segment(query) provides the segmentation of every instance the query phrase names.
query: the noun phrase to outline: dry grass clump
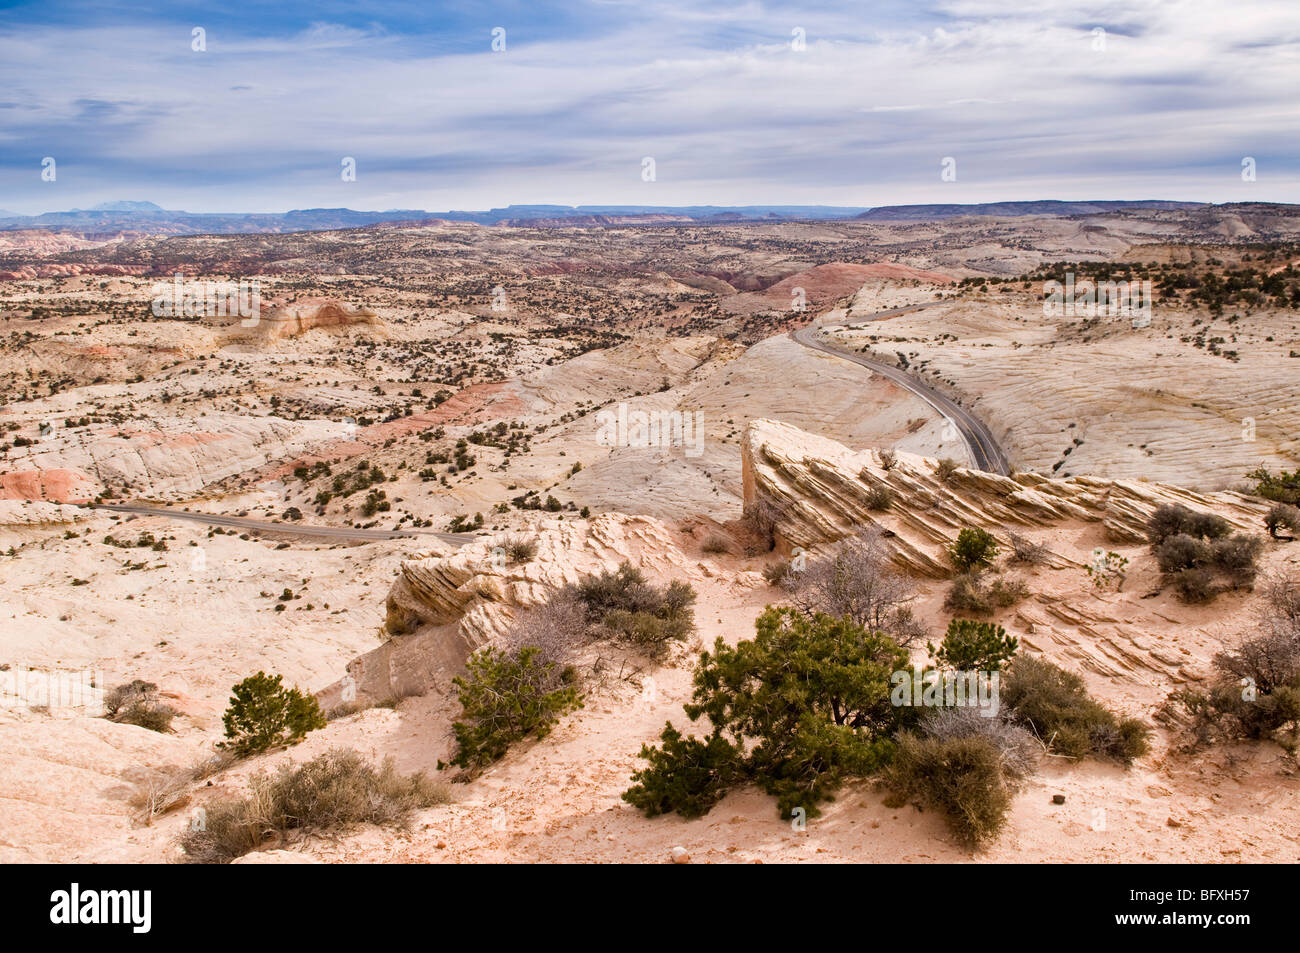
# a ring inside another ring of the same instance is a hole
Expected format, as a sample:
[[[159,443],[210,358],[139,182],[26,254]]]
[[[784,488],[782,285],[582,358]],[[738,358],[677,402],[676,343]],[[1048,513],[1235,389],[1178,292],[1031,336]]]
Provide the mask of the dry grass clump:
[[[190,863],[225,863],[258,848],[273,834],[285,839],[304,838],[323,831],[342,831],[365,822],[387,827],[406,828],[414,811],[451,801],[449,786],[429,779],[422,773],[402,776],[389,758],[377,769],[353,750],[335,749],[298,766],[283,765],[273,776],[262,772],[250,780],[250,794],[245,798],[219,801],[207,806],[200,822],[182,834],[180,843]]]
[[[906,733],[899,737],[895,756],[885,775],[885,783],[895,794],[890,803],[916,802],[942,814],[959,840],[967,847],[976,848],[994,839],[1005,825],[1016,782],[1005,766],[997,746],[988,738],[977,734],[949,737],[922,736]]]
[[[504,541],[504,549],[508,564],[512,565],[529,562],[536,557],[538,546],[536,540],[521,536],[513,536]]]
[[[726,554],[731,552],[732,545],[730,539],[723,534],[715,532],[705,537],[702,543],[702,548],[703,552],[711,554]]]
[[[136,679],[129,683],[117,686],[104,694],[105,717],[114,722],[134,725],[162,733],[170,731],[172,721],[178,712],[158,698],[158,686],[154,683]]]
[[[999,608],[1007,608],[1027,598],[1030,592],[1026,584],[1020,579],[997,576],[989,577],[979,572],[968,572],[956,576],[945,598],[944,607],[948,612],[987,615]]]
[[[1035,566],[1045,564],[1052,554],[1050,549],[1046,544],[1036,543],[1021,534],[1009,531],[1007,535],[1012,549],[1012,561]]]
[[[128,804],[138,811],[137,820],[147,826],[157,817],[182,807],[189,803],[194,785],[219,773],[235,761],[235,756],[228,752],[220,752],[216,755],[199,762],[185,769],[155,772],[144,779],[128,800]]]

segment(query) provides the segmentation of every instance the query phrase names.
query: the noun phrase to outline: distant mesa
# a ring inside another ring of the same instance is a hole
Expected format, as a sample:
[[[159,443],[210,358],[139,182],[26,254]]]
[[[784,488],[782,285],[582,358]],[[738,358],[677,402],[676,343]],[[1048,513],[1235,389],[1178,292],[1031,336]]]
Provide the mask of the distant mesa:
[[[153,202],[145,201],[116,201],[101,203],[94,206],[88,211],[150,213],[161,213],[168,211]]]

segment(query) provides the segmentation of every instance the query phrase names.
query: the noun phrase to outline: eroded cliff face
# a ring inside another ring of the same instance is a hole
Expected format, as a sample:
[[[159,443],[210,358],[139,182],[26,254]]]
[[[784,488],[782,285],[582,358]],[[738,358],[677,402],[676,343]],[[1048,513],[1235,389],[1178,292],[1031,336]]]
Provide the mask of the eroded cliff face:
[[[227,330],[233,339],[269,343],[319,329],[330,330],[358,327],[370,327],[381,331],[385,329],[384,323],[373,310],[365,307],[355,307],[325,298],[310,298],[291,302],[277,302],[263,308],[255,323],[248,323],[249,319],[238,319]]]
[[[879,449],[854,450],[783,423],[763,419],[751,421],[742,444],[745,512],[769,514],[779,550],[788,552],[838,540],[864,526],[878,526],[890,533],[899,566],[915,574],[939,578],[952,572],[942,552],[963,527],[982,527],[1003,540],[1018,528],[1049,527],[1069,521],[1102,523],[1107,539],[1119,545],[1145,542],[1145,522],[1158,505],[1173,503],[1222,515],[1238,529],[1257,533],[1265,507],[1236,492],[1199,493],[1168,484],[1080,476],[1054,480],[1031,472],[1007,477],[960,467],[944,481],[938,479],[936,461],[899,451],[888,470]],[[886,488],[894,498],[886,509],[871,509],[868,497],[878,488]]]

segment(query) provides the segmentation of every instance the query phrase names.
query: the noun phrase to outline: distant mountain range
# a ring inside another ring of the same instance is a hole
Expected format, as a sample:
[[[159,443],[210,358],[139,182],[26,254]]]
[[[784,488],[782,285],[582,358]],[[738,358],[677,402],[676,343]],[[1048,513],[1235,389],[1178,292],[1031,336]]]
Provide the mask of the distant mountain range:
[[[438,220],[493,225],[548,227],[623,224],[646,224],[856,220],[865,221],[935,221],[961,216],[1085,215],[1122,210],[1177,210],[1203,207],[1206,203],[1163,201],[1066,201],[1047,200],[963,205],[945,204],[866,207],[804,206],[600,206],[514,205],[482,211],[456,211],[434,212],[410,209],[359,211],[346,208],[293,210],[285,213],[197,213],[166,209],[148,201],[117,201],[79,209],[26,216],[0,211],[0,230],[41,229],[97,233],[180,235],[310,231],[341,229],[388,223]]]
[[[869,209],[854,217],[860,219],[876,221],[939,220],[969,215],[1013,217],[1036,215],[1086,215],[1127,210],[1169,210],[1203,208],[1207,203],[1154,200],[1126,201],[1075,201],[1041,200],[1031,201],[986,203],[973,205],[943,204],[887,206]]]

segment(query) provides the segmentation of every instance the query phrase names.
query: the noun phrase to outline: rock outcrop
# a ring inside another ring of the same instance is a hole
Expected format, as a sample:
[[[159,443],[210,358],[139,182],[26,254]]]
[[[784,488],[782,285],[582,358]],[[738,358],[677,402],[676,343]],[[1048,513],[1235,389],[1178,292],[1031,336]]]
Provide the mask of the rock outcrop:
[[[1028,472],[1008,477],[958,467],[945,482],[938,477],[936,461],[899,451],[889,469],[877,448],[858,451],[783,423],[762,419],[750,421],[742,448],[744,501],[747,514],[764,513],[773,523],[777,546],[786,553],[796,547],[807,549],[845,537],[863,526],[879,526],[890,533],[898,565],[911,572],[938,578],[951,573],[942,551],[965,526],[983,527],[1003,539],[1018,528],[1045,527],[1072,520],[1103,523],[1107,538],[1119,544],[1145,541],[1145,520],[1162,504],[1181,504],[1197,511],[1214,511],[1242,530],[1258,531],[1265,506],[1235,492],[1198,493],[1168,484],[1086,477],[1055,479]],[[870,496],[883,488],[893,499],[886,509],[873,509]]]
[[[587,521],[547,520],[528,533],[484,537],[450,553],[424,552],[402,562],[398,578],[388,594],[385,628],[391,638],[375,650],[353,661],[348,667],[349,680],[358,695],[374,700],[420,691],[460,669],[470,653],[501,638],[519,612],[546,602],[557,590],[586,576],[613,569],[626,560],[644,571],[651,580],[693,577],[669,525],[650,517],[604,514]],[[511,563],[504,548],[508,539],[523,536],[538,546],[535,556],[527,561]],[[326,708],[346,701],[340,682],[318,694]]]
[[[234,325],[231,332],[238,338],[268,343],[297,336],[312,330],[334,330],[362,326],[384,329],[384,323],[373,310],[365,307],[354,307],[324,298],[309,298],[290,302],[273,303],[263,309],[252,325],[245,319]]]
[[[29,447],[11,449],[0,466],[0,498],[43,499],[55,502],[86,501],[109,487],[121,495],[168,500],[191,498],[219,480],[295,455],[346,433],[344,425],[324,420],[295,421],[277,417],[256,417],[214,412],[202,418],[160,417],[76,429],[56,427]]]

